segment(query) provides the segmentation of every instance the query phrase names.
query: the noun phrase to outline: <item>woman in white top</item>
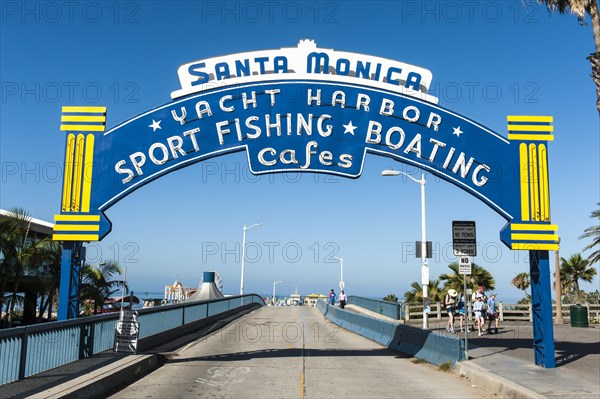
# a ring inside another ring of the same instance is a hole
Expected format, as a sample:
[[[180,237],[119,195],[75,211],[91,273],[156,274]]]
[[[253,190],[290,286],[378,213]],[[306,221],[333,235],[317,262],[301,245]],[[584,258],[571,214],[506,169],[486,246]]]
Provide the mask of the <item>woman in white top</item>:
[[[478,331],[478,335],[480,336],[484,335],[482,331],[484,327],[484,320],[482,316],[482,312],[485,306],[484,301],[483,302],[484,297],[481,293],[476,295],[476,300],[473,305],[474,316],[475,318],[474,322],[477,324]]]
[[[343,309],[344,309],[347,300],[347,296],[344,291],[345,290],[342,290],[340,295],[339,296],[339,300],[340,308]]]

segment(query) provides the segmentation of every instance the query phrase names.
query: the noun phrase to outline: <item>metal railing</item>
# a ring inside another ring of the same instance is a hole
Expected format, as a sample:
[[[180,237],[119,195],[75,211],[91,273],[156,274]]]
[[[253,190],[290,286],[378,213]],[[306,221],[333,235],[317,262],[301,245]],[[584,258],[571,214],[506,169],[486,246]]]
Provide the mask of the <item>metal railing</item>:
[[[113,348],[115,335],[115,326],[120,313],[111,313],[68,320],[0,330],[0,386],[74,361],[92,356],[97,353]],[[228,297],[212,300],[166,305],[138,310],[138,320],[140,324],[139,340],[252,303],[265,304],[260,296],[253,294],[248,295]]]
[[[531,303],[521,304],[512,304],[497,302],[497,308],[500,321],[532,321],[532,308]],[[422,303],[404,303],[403,318],[406,321],[414,321],[422,319],[422,311],[423,307]],[[441,302],[431,303],[429,318],[434,319],[441,320],[448,317],[447,313]],[[582,304],[587,309],[589,323],[600,323],[600,304]],[[571,304],[561,304],[562,315],[565,322],[570,322],[570,308]],[[472,318],[471,303],[467,303],[467,316],[470,321]],[[556,304],[552,304],[552,309],[553,317],[556,317]]]
[[[377,300],[363,297],[355,296],[348,296],[347,304],[351,304],[397,320],[402,320],[404,316],[403,313],[403,308],[401,303],[389,302],[390,301]]]

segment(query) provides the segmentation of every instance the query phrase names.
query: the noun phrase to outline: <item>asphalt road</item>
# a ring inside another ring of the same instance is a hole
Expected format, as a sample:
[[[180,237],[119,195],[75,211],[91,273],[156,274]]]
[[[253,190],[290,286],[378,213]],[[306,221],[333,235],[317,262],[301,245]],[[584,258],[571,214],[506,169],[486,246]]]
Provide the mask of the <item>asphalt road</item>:
[[[367,339],[344,330],[329,322],[315,307],[263,307],[241,318],[223,329],[180,350],[163,367],[116,394],[112,398],[350,398],[429,398],[433,397],[456,398],[499,398],[495,394],[454,374],[441,371],[431,365],[415,363],[413,359],[385,348]]]

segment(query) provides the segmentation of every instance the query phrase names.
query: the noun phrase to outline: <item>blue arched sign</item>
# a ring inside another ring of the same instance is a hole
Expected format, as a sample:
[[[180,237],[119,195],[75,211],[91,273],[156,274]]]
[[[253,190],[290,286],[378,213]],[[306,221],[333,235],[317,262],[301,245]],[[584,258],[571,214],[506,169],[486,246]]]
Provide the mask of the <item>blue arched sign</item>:
[[[111,226],[103,212],[140,187],[170,172],[216,156],[242,151],[246,153],[251,173],[258,174],[294,171],[333,174],[350,178],[360,178],[367,153],[384,156],[419,167],[448,181],[478,198],[508,221],[501,231],[501,239],[509,248],[545,251],[557,248],[556,227],[550,220],[547,156],[547,142],[552,140],[552,118],[544,116],[509,116],[507,137],[457,113],[437,105],[437,99],[427,93],[433,76],[428,70],[404,63],[366,55],[317,48],[314,42],[305,39],[298,47],[238,54],[197,61],[182,65],[178,71],[181,88],[173,92],[171,102],[145,112],[109,129],[105,129],[106,109],[102,107],[63,107],[61,130],[67,131],[65,169],[61,213],[55,217],[55,240],[76,243],[100,240],[110,232]]]

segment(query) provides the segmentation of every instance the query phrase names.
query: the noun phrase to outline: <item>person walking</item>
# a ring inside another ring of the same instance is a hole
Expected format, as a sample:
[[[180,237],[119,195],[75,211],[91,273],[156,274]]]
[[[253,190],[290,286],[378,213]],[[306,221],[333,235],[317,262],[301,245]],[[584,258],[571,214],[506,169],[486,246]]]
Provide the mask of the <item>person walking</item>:
[[[340,308],[343,309],[344,309],[345,306],[347,301],[347,296],[344,291],[345,290],[341,290],[341,292],[339,296],[339,300]]]
[[[487,331],[489,335],[492,333],[491,330],[492,321],[495,321],[495,328],[494,333],[498,335],[499,320],[499,316],[496,309],[496,294],[493,292],[487,302],[488,327]]]
[[[329,295],[329,301],[332,306],[335,305],[336,298],[336,294],[334,290],[335,289],[331,289],[331,291]]]
[[[454,315],[456,307],[456,303],[457,291],[453,289],[449,289],[444,299],[444,304],[449,317],[447,328],[447,332],[454,332]]]
[[[480,281],[477,285],[477,289],[476,291],[472,293],[471,302],[473,308],[477,301],[477,296],[480,295],[483,297],[483,309],[481,310],[481,314],[484,319],[486,318],[487,298],[484,291],[484,287],[482,283]],[[474,330],[474,326],[477,320],[473,320],[474,325],[472,327],[471,325],[473,332]],[[484,328],[483,325],[482,328]]]
[[[483,294],[476,294],[476,300],[473,305],[474,318],[475,318],[474,322],[476,323],[478,330],[478,336],[482,336],[485,322],[483,316],[482,318],[482,313],[484,309],[484,300]]]
[[[458,313],[459,319],[460,328],[460,332],[464,332],[465,324],[465,298],[464,293],[461,293],[458,298],[456,309]]]

